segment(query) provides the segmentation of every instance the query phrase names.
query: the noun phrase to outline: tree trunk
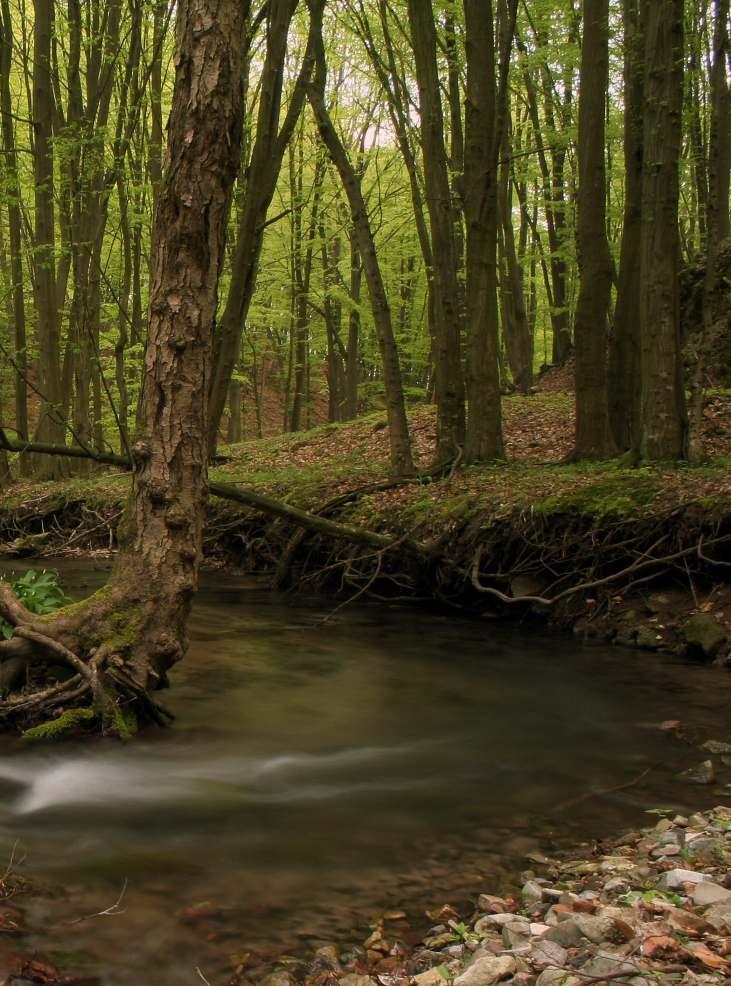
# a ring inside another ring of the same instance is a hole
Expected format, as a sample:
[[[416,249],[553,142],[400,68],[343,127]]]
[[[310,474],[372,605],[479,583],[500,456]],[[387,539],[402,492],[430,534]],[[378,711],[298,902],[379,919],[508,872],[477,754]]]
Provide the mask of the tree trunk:
[[[671,460],[683,458],[686,452],[685,403],[682,380],[678,286],[679,245],[678,228],[679,168],[682,134],[683,80],[683,0],[647,0],[645,60],[645,99],[642,204],[640,312],[641,336],[641,381],[639,452],[641,458],[651,460]]]
[[[525,394],[529,393],[533,383],[533,360],[534,354],[533,333],[526,308],[521,266],[516,248],[513,224],[513,211],[511,169],[511,144],[508,124],[506,120],[500,176],[499,214],[500,230],[499,244],[502,257],[500,287],[503,337],[507,359],[513,382],[518,391]],[[528,225],[523,208],[521,214],[521,238],[527,238]],[[521,248],[525,255],[525,246]]]
[[[710,109],[711,114],[708,162],[708,189],[707,216],[705,225],[707,242],[705,278],[703,289],[703,322],[695,353],[696,362],[691,379],[689,410],[689,459],[695,463],[702,461],[705,455],[702,437],[706,382],[706,369],[709,350],[718,343],[720,334],[728,331],[728,317],[724,310],[724,299],[728,286],[719,268],[720,253],[729,234],[729,178],[731,170],[731,90],[728,83],[727,66],[731,52],[728,27],[730,5],[729,0],[716,0],[711,76]]]
[[[607,383],[607,324],[611,290],[612,264],[606,230],[605,112],[608,81],[608,30],[609,0],[584,0],[584,21],[582,47],[578,142],[579,182],[577,237],[580,288],[575,321],[575,352],[576,422],[574,456],[578,459],[607,457],[613,451],[608,416]]]
[[[624,46],[624,162],[625,178],[623,223],[617,292],[613,328],[610,336],[608,378],[609,419],[614,441],[618,449],[626,452],[637,443],[640,393],[640,330],[639,326],[643,148],[643,43],[644,33],[640,0],[623,0]]]
[[[33,114],[34,126],[35,233],[34,239],[35,285],[38,341],[40,353],[40,389],[42,393],[42,405],[36,431],[36,440],[62,444],[65,436],[62,402],[60,346],[55,254],[54,170],[52,142],[53,94],[51,80],[51,38],[53,26],[53,0],[34,0]],[[65,473],[65,468],[54,460],[38,462],[38,470],[48,478],[57,478]]]
[[[467,73],[465,144],[465,190],[468,364],[467,381],[468,413],[465,452],[466,462],[480,462],[504,458],[501,410],[497,284],[498,201],[498,160],[506,118],[508,61],[514,30],[517,0],[500,5],[500,35],[501,59],[496,58],[492,0],[464,0]]]
[[[255,286],[268,209],[274,194],[284,154],[300,115],[312,67],[312,35],[322,17],[324,0],[310,0],[310,32],[303,62],[284,120],[279,124],[288,32],[297,0],[275,0],[269,5],[267,48],[263,71],[255,141],[248,170],[246,190],[237,231],[237,239],[231,263],[231,278],[226,302],[216,331],[213,370],[210,385],[208,435],[209,455],[215,454],[219,426],[227,395],[229,382],[241,346],[241,337]]]
[[[133,448],[133,488],[120,533],[121,550],[108,585],[85,602],[40,621],[9,597],[7,586],[0,595],[0,613],[16,626],[15,638],[0,647],[0,658],[28,644],[31,660],[60,654],[76,670],[75,685],[60,685],[51,697],[52,708],[78,700],[90,693],[106,727],[119,721],[117,702],[136,695],[141,711],[155,712],[146,690],[164,683],[167,669],[185,654],[187,617],[197,584],[207,487],[206,416],[217,294],[233,185],[238,169],[242,116],[240,80],[243,56],[242,5],[236,0],[180,0],[178,7],[176,74],[169,128],[169,143],[152,248],[152,280],[144,383],[140,400],[139,433]],[[24,698],[25,708],[34,700],[36,714],[49,708],[48,691]],[[7,719],[17,715],[17,706],[8,700],[0,706],[0,714]]]
[[[383,367],[392,469],[398,475],[409,475],[415,472],[412,458],[410,437],[405,410],[400,363],[393,330],[390,306],[380,268],[373,236],[359,178],[331,121],[325,102],[326,63],[324,47],[321,34],[317,40],[317,54],[315,80],[308,90],[309,100],[316,118],[320,135],[338,172],[349,202],[354,232],[363,264]]]
[[[12,20],[8,0],[2,0],[0,11],[0,111],[2,115],[2,131],[5,159],[5,184],[8,218],[14,352],[16,365],[15,382],[15,426],[18,437],[26,442],[29,436],[28,427],[26,320],[23,276],[21,203],[10,82],[12,63],[13,43]],[[21,473],[26,472],[27,462],[25,455],[20,455]]]
[[[464,384],[461,365],[461,320],[457,276],[457,262],[449,172],[444,137],[444,121],[437,64],[437,40],[432,5],[419,0],[407,0],[419,96],[426,201],[431,223],[431,245],[434,287],[434,324],[433,355],[437,412],[437,438],[436,465],[451,461],[464,449],[465,435]]]

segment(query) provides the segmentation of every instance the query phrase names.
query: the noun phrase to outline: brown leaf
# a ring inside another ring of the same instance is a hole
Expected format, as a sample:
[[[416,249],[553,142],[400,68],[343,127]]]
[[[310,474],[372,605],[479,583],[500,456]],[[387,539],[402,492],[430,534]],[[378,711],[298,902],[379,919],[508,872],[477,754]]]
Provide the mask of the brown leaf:
[[[679,944],[675,939],[665,935],[657,935],[645,939],[641,946],[641,951],[644,956],[648,958],[665,958],[676,954],[679,950]]]
[[[687,952],[709,969],[724,971],[731,969],[731,963],[714,952],[710,950],[707,946],[701,943],[690,943],[687,947]]]

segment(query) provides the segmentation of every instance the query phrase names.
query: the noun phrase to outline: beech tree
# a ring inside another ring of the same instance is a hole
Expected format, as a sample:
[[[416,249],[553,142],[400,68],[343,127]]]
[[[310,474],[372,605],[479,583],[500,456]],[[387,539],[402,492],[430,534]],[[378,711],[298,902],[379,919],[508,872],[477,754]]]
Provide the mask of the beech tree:
[[[152,250],[152,276],[144,382],[140,402],[137,437],[132,449],[134,466],[132,489],[120,535],[120,551],[108,584],[84,602],[46,618],[35,617],[17,601],[6,583],[0,583],[0,614],[15,628],[13,638],[0,644],[0,657],[6,669],[11,659],[19,677],[32,663],[59,659],[74,671],[70,680],[42,685],[36,692],[6,699],[0,706],[3,718],[33,714],[89,695],[106,728],[119,728],[120,712],[130,700],[140,712],[157,718],[161,714],[147,692],[164,683],[167,670],[185,654],[187,617],[197,584],[207,487],[206,421],[219,276],[223,264],[226,228],[239,161],[242,123],[241,78],[243,54],[243,7],[239,0],[178,0],[175,81],[169,125],[166,166],[160,187]]]
[[[680,321],[678,283],[680,249],[678,220],[679,170],[682,136],[683,74],[683,30],[684,6],[682,0],[646,0],[644,67],[644,111],[640,275],[640,378],[641,382],[639,440],[639,456],[645,460],[682,459],[686,452],[686,418],[680,347]]]
[[[612,275],[612,262],[606,230],[605,117],[608,80],[608,0],[584,0],[579,117],[579,192],[577,229],[580,288],[575,320],[576,386],[577,403],[575,451],[576,458],[602,458],[613,450],[609,424],[607,388],[607,331]]]

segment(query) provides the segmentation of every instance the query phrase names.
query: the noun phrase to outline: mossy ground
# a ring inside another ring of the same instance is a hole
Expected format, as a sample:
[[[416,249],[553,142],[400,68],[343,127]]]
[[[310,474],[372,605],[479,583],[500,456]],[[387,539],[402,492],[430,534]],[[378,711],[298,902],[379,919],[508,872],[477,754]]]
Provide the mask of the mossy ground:
[[[499,520],[516,511],[530,510],[544,514],[576,512],[600,518],[610,515],[629,518],[670,512],[678,507],[695,505],[701,512],[727,512],[731,507],[731,400],[715,394],[708,422],[707,445],[712,452],[706,464],[697,468],[671,463],[635,469],[618,461],[562,464],[571,450],[574,405],[572,394],[557,392],[525,397],[508,397],[503,404],[508,462],[456,470],[451,477],[366,496],[342,515],[344,520],[398,533],[440,531],[446,521],[476,515]],[[324,425],[309,431],[248,441],[221,449],[222,461],[211,469],[211,480],[245,487],[277,497],[308,510],[338,494],[388,477],[388,435],[382,412],[349,423]],[[110,522],[122,508],[129,485],[129,476],[114,470],[55,483],[19,484],[4,492],[0,517],[21,519],[63,512],[70,505]],[[427,466],[434,447],[435,419],[433,407],[421,406],[410,412],[414,450],[422,465]],[[239,508],[213,500],[212,508],[218,516],[223,511],[237,512]],[[726,414],[716,407],[722,401]]]

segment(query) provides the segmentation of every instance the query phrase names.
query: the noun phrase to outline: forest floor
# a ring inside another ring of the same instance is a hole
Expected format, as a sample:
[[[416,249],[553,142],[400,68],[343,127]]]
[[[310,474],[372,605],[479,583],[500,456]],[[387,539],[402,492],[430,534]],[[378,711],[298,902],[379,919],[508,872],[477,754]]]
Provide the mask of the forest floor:
[[[275,577],[276,584],[353,595],[367,592],[392,599],[430,601],[495,617],[541,618],[591,636],[653,649],[687,651],[724,661],[731,645],[731,586],[728,579],[731,536],[731,394],[716,391],[706,400],[704,441],[709,460],[700,467],[672,464],[635,468],[620,461],[564,464],[572,448],[574,399],[560,374],[547,374],[536,395],[505,397],[503,407],[508,463],[455,469],[443,478],[395,484],[388,483],[388,434],[383,412],[344,423],[224,447],[210,479],[267,495],[343,523],[393,536],[393,549],[381,552],[329,539],[231,502],[211,498],[206,544],[208,562]],[[0,509],[0,543],[4,556],[35,554],[44,557],[114,550],[116,526],[130,482],[127,474],[108,470],[55,482],[17,484],[4,492]],[[420,464],[427,469],[435,445],[435,412],[431,406],[416,406],[409,412],[413,443]],[[429,555],[415,558],[414,544],[429,547]]]

